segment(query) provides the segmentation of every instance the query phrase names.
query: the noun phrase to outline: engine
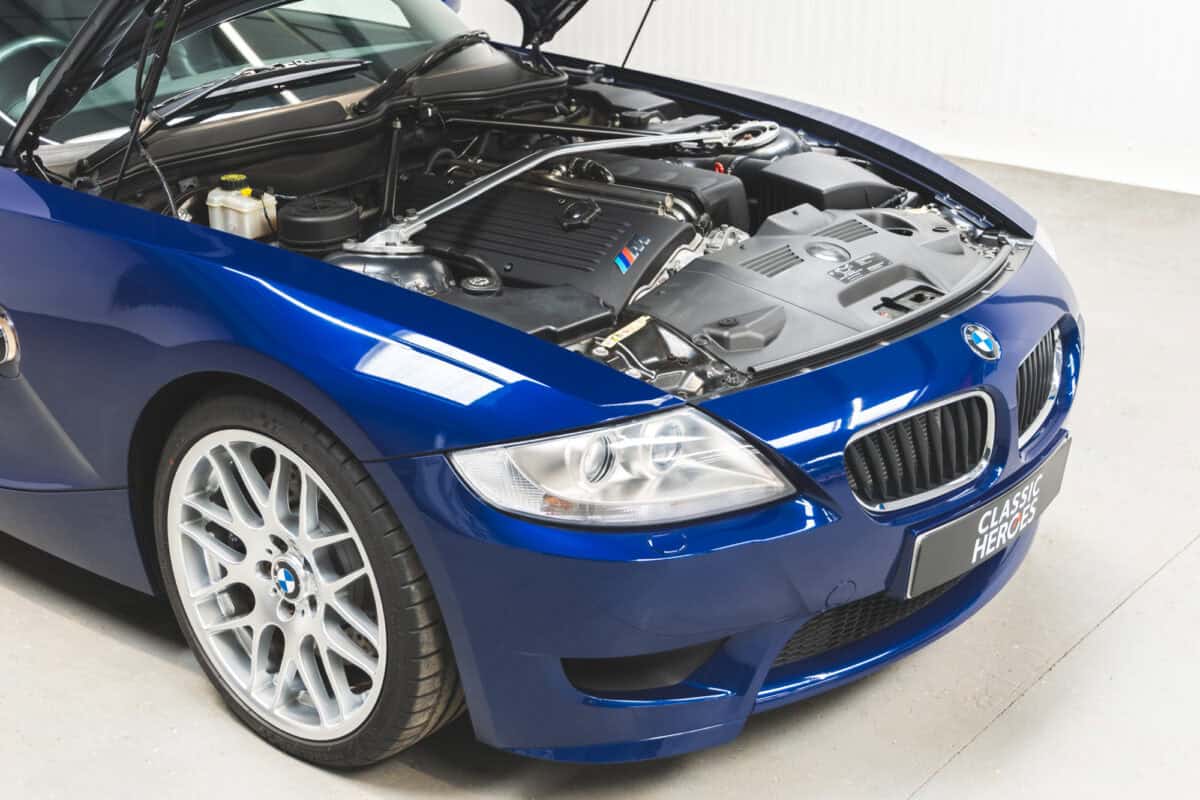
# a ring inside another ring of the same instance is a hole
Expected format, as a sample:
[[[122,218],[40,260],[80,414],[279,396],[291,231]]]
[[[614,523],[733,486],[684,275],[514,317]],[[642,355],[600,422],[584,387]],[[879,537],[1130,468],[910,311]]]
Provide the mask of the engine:
[[[832,358],[992,280],[1010,250],[1002,237],[986,231],[966,212],[894,182],[872,165],[849,157],[835,146],[767,121],[732,120],[647,93],[589,80],[576,83],[566,99],[520,106],[484,117],[439,118],[440,137],[430,136],[431,126],[394,134],[382,181],[299,196],[265,195],[227,183],[219,200],[233,210],[246,197],[257,226],[265,217],[277,245],[477,313],[579,353],[680,396],[697,397],[734,389],[783,369]]]

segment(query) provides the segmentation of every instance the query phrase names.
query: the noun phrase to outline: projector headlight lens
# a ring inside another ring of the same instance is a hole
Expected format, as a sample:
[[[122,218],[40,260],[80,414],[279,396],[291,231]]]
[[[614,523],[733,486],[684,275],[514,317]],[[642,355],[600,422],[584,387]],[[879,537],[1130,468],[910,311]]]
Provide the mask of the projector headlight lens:
[[[755,447],[698,411],[688,407],[594,430],[519,443],[455,452],[449,458],[466,484],[491,506],[517,514],[577,524],[600,526],[634,526],[679,522],[757,506],[793,494],[794,488]]]

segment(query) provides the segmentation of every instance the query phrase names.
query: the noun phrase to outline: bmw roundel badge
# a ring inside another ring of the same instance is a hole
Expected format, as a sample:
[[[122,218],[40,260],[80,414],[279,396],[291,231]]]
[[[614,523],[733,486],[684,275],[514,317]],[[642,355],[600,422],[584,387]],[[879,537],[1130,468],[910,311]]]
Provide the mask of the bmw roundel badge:
[[[284,564],[278,564],[274,572],[275,584],[284,598],[293,599],[299,594],[299,580],[292,568]]]
[[[963,327],[964,339],[973,352],[983,359],[990,361],[998,360],[1001,355],[1001,346],[989,329],[981,325],[973,324],[968,324]]]

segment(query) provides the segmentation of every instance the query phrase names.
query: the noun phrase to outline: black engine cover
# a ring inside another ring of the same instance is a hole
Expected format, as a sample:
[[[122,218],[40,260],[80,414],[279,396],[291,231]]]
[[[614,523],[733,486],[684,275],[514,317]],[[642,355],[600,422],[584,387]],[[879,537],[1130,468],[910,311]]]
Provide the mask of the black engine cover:
[[[489,193],[471,203],[434,220],[416,239],[430,246],[457,249],[485,259],[499,272],[507,286],[573,286],[600,299],[612,309],[623,309],[633,293],[674,251],[694,238],[694,229],[682,221],[630,207],[598,201],[599,213],[594,213],[590,200],[576,200],[548,190],[512,184]],[[438,176],[418,176],[400,185],[400,208],[419,208],[457,190],[463,184]],[[580,225],[580,203],[589,203],[585,216],[591,220]]]
[[[750,373],[763,372],[819,352],[830,350],[853,338],[884,326],[907,313],[932,302],[991,270],[992,254],[963,243],[958,231],[937,214],[901,211],[821,211],[807,204],[770,217],[754,237],[741,244],[698,259],[629,309],[662,321],[735,368]]]

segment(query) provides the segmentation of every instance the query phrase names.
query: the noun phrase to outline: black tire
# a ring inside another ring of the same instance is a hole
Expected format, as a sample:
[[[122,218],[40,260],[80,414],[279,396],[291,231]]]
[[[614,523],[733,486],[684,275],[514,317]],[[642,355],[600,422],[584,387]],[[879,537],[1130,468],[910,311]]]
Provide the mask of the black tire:
[[[157,552],[167,595],[180,626],[194,654],[230,709],[263,739],[291,755],[325,767],[353,767],[371,764],[407,749],[456,718],[466,708],[449,641],[432,588],[412,544],[391,507],[361,464],[333,435],[312,417],[269,399],[247,394],[206,399],[186,413],[168,436],[157,471],[154,505]],[[212,432],[231,428],[250,430],[272,438],[294,451],[315,468],[346,510],[359,534],[375,577],[383,608],[383,624],[389,644],[380,698],[367,720],[349,735],[332,741],[305,741],[270,725],[249,709],[227,687],[199,645],[178,596],[167,540],[167,497],[179,460],[195,442]]]

